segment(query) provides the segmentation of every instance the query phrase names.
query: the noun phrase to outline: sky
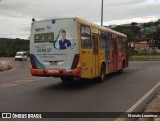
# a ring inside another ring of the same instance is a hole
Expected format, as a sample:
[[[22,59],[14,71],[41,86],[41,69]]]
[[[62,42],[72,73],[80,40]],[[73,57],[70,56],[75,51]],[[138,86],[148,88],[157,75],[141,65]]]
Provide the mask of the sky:
[[[101,18],[101,0],[0,0],[0,38],[20,38],[27,39],[30,35],[30,31],[32,18],[36,18],[34,19],[39,20],[50,18],[63,17],[71,17],[78,16],[93,22],[97,24],[100,24]],[[160,0],[104,0],[104,25],[116,25],[134,22],[140,22],[138,23],[153,21],[160,19]]]

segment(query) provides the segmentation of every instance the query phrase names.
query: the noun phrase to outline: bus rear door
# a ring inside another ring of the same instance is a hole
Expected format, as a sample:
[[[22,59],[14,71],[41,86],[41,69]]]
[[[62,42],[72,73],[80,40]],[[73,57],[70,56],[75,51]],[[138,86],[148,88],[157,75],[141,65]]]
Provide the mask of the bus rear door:
[[[98,64],[98,30],[93,28],[92,27],[92,31],[90,27],[89,27],[81,25],[81,47],[82,45],[81,54],[81,62],[82,70],[81,77],[84,78],[93,78],[98,76],[99,75]]]
[[[98,62],[98,34],[92,34],[93,50],[93,71],[92,75],[93,77],[97,77],[99,75]]]
[[[90,79],[94,77],[92,77],[93,69],[93,54],[92,45],[93,47],[92,42],[91,35],[91,31],[90,27],[82,25],[80,25],[80,29],[81,35],[80,34],[81,46],[81,50],[80,54],[81,62],[81,77],[84,78],[90,78]]]
[[[113,67],[112,67],[114,72],[115,71],[117,70],[117,61],[118,57],[117,59],[118,55],[117,48],[118,50],[117,45],[117,37],[114,35],[112,35],[113,43]]]

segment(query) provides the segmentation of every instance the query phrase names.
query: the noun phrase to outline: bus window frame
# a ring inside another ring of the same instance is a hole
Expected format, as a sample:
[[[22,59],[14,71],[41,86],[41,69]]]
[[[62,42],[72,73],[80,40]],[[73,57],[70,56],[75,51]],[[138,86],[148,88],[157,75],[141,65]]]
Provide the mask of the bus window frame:
[[[124,50],[125,48],[126,41],[125,37],[119,36],[117,38],[118,50]],[[120,43],[120,47],[119,49],[119,45]]]
[[[100,42],[99,40],[100,46],[100,50],[106,50],[107,48],[107,43],[106,45],[107,37],[107,36],[108,35],[104,34],[108,32],[100,31],[99,32],[99,38]],[[104,48],[102,48],[101,43],[103,39],[105,46]],[[101,35],[102,33],[104,38],[106,36],[106,38],[105,38],[102,39]]]
[[[122,39],[122,44],[121,42],[122,46],[122,50],[124,50],[126,45],[126,40],[123,36]]]
[[[118,50],[122,50],[121,39],[123,38],[120,36],[118,36],[117,39]]]
[[[91,27],[83,24],[80,24],[80,34],[81,46],[82,49],[92,49],[93,46],[91,36]],[[84,48],[82,41],[82,34],[81,29],[82,25],[84,28],[87,27],[90,29],[90,47],[86,48],[87,47]]]
[[[113,40],[112,33],[106,32],[109,34],[107,34],[106,47],[107,50],[113,50]],[[107,41],[108,41],[108,42],[107,43]]]

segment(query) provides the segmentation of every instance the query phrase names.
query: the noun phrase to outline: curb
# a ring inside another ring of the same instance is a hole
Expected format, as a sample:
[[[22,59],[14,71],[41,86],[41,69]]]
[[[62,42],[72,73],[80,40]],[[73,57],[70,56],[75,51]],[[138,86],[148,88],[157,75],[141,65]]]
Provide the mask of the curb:
[[[148,92],[139,100],[129,109],[125,112],[128,112],[130,113],[135,112],[143,112],[144,110],[144,109],[148,103],[154,96],[156,93],[157,88],[160,86],[160,82],[157,84]],[[114,121],[134,121],[138,118],[118,118]]]

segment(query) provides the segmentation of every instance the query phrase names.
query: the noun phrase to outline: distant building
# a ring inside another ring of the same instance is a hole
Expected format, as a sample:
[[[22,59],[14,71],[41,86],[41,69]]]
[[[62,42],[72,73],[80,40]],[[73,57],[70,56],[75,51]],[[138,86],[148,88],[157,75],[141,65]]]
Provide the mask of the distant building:
[[[145,30],[147,32],[156,32],[158,27],[154,26],[149,26],[151,27],[146,27]]]
[[[145,31],[145,28],[141,28],[140,31],[141,33]]]
[[[134,48],[137,49],[142,49],[147,48],[148,44],[148,42],[144,40],[145,41],[135,42],[134,44]]]
[[[108,27],[113,28],[114,28],[118,25],[111,25]]]

